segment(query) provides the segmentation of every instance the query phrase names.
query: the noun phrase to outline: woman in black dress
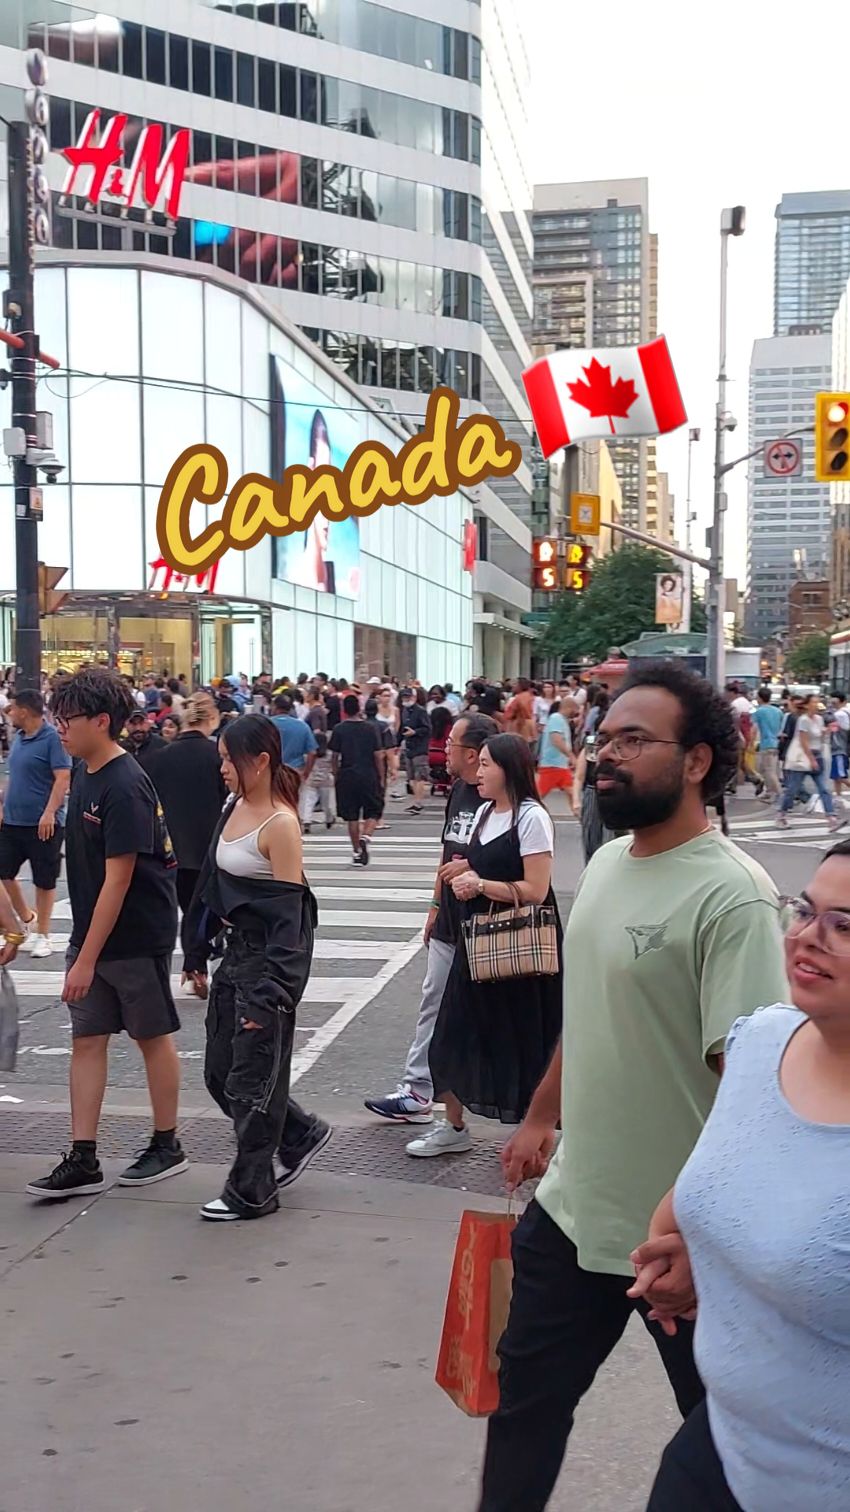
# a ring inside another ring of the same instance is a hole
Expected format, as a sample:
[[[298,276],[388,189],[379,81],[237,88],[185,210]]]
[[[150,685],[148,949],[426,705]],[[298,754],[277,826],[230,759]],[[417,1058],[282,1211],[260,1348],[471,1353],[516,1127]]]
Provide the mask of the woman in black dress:
[[[561,1031],[563,971],[560,924],[558,920],[559,968],[557,975],[517,978],[500,982],[474,983],[470,976],[464,940],[458,942],[431,1043],[430,1066],[435,1086],[446,1106],[446,1119],[406,1146],[409,1155],[427,1157],[470,1149],[472,1140],[464,1121],[464,1110],[509,1124],[519,1123],[550,1060]],[[482,747],[478,777],[478,789],[485,801],[476,815],[466,859],[459,863],[449,885],[465,906],[465,915],[516,902],[507,883],[515,883],[521,902],[556,905],[552,885],[554,838],[552,822],[537,795],[529,743],[517,735],[495,736]]]

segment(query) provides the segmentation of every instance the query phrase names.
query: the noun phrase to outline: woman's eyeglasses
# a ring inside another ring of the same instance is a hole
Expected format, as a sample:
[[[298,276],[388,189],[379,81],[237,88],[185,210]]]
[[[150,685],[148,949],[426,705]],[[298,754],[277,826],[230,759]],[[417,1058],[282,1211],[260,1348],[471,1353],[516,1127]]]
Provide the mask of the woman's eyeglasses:
[[[782,925],[786,936],[795,937],[814,924],[817,943],[825,952],[841,956],[850,954],[850,913],[832,909],[819,912],[807,899],[799,897],[784,897],[780,899]]]

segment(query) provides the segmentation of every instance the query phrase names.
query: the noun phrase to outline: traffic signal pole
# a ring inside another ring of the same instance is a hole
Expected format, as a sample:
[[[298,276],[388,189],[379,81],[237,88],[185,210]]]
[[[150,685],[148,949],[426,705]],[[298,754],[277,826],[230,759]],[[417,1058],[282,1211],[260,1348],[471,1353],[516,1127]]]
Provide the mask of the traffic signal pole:
[[[36,446],[36,394],[35,367],[38,342],[34,330],[34,298],[32,168],[31,130],[27,122],[11,122],[8,126],[9,281],[6,309],[13,332],[24,344],[11,350],[12,426],[24,431],[27,449]],[[20,455],[13,458],[14,476],[16,583],[16,688],[40,689],[41,643],[38,595],[38,513],[34,491],[37,483],[37,470]]]

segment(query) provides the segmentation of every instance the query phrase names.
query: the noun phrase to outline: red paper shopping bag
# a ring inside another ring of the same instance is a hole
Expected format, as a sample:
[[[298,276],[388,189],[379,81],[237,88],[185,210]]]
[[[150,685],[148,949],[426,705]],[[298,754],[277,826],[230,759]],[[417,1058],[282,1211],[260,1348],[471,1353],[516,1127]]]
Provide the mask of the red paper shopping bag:
[[[517,1219],[494,1212],[465,1211],[462,1217],[453,1263],[435,1379],[462,1410],[475,1417],[492,1413],[498,1405],[499,1393],[497,1345],[507,1321],[512,1287],[511,1234]]]

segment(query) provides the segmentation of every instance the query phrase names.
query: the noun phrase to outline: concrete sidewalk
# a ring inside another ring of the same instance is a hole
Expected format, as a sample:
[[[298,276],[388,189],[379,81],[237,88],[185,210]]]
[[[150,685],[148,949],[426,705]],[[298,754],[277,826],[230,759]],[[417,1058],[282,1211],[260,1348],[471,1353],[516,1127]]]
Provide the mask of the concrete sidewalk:
[[[44,1170],[41,1156],[0,1156],[0,1275],[4,1324],[0,1512],[251,1512],[262,1506],[286,1512],[473,1512],[485,1425],[465,1418],[432,1382],[457,1221],[463,1207],[499,1207],[495,1200],[398,1181],[311,1172],[288,1194],[279,1215],[253,1224],[205,1225],[197,1216],[198,1205],[221,1188],[223,1167],[194,1165],[188,1173],[141,1193],[117,1187],[95,1200],[39,1205],[21,1194],[24,1182]],[[634,1324],[583,1406],[552,1512],[642,1512],[659,1451],[676,1424],[674,1409],[654,1350],[639,1324]]]

